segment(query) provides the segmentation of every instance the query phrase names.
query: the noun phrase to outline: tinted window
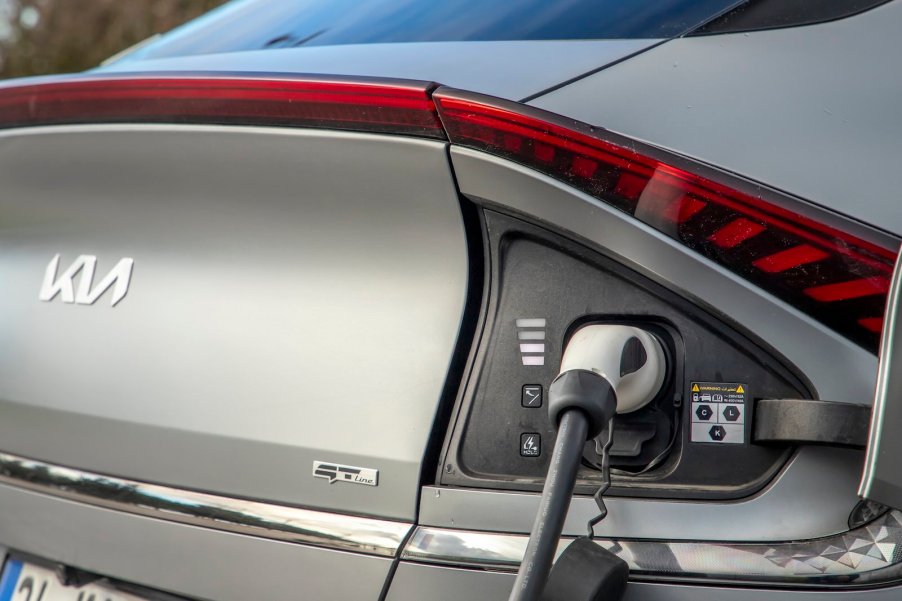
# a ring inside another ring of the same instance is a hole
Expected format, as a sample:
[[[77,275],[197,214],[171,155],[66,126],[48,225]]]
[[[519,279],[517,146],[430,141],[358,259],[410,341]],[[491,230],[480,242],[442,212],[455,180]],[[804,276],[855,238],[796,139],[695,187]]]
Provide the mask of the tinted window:
[[[673,37],[689,31],[735,4],[735,0],[343,0],[245,0],[232,3],[179,29],[135,53],[134,57],[147,58],[301,46],[409,42],[528,40],[575,40]]]

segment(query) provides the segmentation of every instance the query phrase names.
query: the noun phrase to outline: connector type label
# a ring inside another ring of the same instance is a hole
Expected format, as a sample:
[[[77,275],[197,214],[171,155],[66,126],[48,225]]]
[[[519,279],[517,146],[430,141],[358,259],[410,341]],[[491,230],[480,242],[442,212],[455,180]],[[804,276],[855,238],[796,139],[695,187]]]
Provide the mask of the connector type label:
[[[747,385],[738,383],[692,382],[690,391],[691,397],[691,442],[731,444],[742,444],[746,442]]]
[[[334,483],[338,481],[371,486],[378,486],[378,470],[369,468],[365,468],[329,463],[321,461],[313,461],[313,477],[327,479],[330,484]]]

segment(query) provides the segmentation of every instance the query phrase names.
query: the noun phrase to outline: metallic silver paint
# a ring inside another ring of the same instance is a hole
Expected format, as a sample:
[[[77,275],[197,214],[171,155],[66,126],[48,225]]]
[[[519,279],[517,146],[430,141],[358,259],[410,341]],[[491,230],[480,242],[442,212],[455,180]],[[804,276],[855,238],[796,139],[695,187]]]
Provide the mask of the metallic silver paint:
[[[290,129],[118,125],[33,128],[0,133],[0,208],[5,216],[0,244],[0,276],[5,286],[0,302],[0,398],[5,402],[0,437],[7,452],[102,473],[227,495],[403,520],[414,517],[421,463],[459,329],[468,278],[464,231],[444,144],[410,138]],[[128,298],[113,309],[100,303],[89,310],[35,299],[49,256],[88,251],[100,257],[134,257],[141,270],[132,280]],[[343,464],[379,466],[379,487],[323,486],[308,475],[313,460],[325,457]]]
[[[428,565],[401,561],[392,580],[386,601],[474,601],[507,601],[514,583],[514,573],[484,570],[456,569],[445,566]]]
[[[111,577],[192,598],[222,601],[245,601],[249,599],[331,599],[346,601],[374,601],[385,582],[393,560],[389,558],[331,550],[237,534],[144,517],[67,500],[0,484],[0,540],[8,548]]]
[[[848,529],[847,518],[858,500],[855,490],[861,467],[862,452],[842,449],[819,447],[803,447],[770,485],[753,497],[735,502],[675,501],[613,497],[604,499],[610,513],[595,529],[599,536],[610,538],[639,538],[673,540],[759,541],[813,538],[840,533]],[[528,533],[538,507],[538,495],[531,493],[425,487],[421,498],[419,525],[491,532]],[[563,533],[570,536],[584,535],[586,522],[598,514],[597,507],[592,497],[573,497]]]
[[[462,599],[478,599],[482,601],[506,601],[514,582],[514,574],[494,571],[452,568],[402,562],[398,568],[386,601],[458,601]],[[851,599],[858,601],[896,601],[902,597],[902,586],[850,591],[845,594],[834,591],[798,591],[769,588],[726,587],[710,585],[681,585],[632,582],[627,588],[624,601],[837,601]]]
[[[393,558],[413,524],[330,513],[214,495],[109,476],[60,466],[0,452],[0,482],[40,493],[147,517],[269,539]]]
[[[238,52],[149,60],[125,59],[102,67],[101,72],[164,71],[169,72],[200,71],[322,74],[389,77],[433,81],[459,88],[516,100],[538,93],[552,86],[644,50],[660,42],[656,39],[639,40],[559,41],[444,42],[348,45]]]
[[[763,543],[738,543],[703,541],[633,540],[596,539],[596,543],[628,562],[633,577],[644,576],[675,578],[737,580],[764,583],[768,581],[794,583],[798,586],[831,584],[841,588],[849,583],[849,577],[866,578],[870,585],[899,579],[898,565],[902,560],[902,513],[892,511],[857,529],[824,538]],[[524,535],[498,534],[418,527],[403,550],[402,559],[430,563],[515,571],[523,557],[529,537]],[[559,554],[575,539],[561,539],[558,548]]]
[[[309,470],[312,453],[304,449],[227,436],[207,435],[198,436],[197,432],[109,419],[0,400],[0,440],[19,454],[52,463],[59,463],[62,456],[67,465],[90,466],[91,471],[133,478],[140,473],[144,482],[166,483],[178,488],[209,491],[219,490],[238,491],[229,494],[240,498],[262,499],[261,491],[272,492],[270,500],[289,497],[295,493],[297,482],[303,482],[310,495],[317,494],[327,499],[335,499],[333,506],[320,505],[324,511],[340,511],[334,506],[340,503],[373,499],[375,491],[368,487],[364,489],[325,486],[311,477]],[[397,477],[408,469],[404,462],[383,459],[378,466]],[[367,456],[342,455],[349,464],[366,464]],[[178,455],[210,458],[200,471],[197,460],[177,460]],[[36,438],[31,429],[21,424],[41,424],[41,436]],[[293,475],[298,479],[284,477],[274,482],[277,473]],[[344,509],[345,513],[367,514],[372,512]],[[162,461],[167,457],[173,457],[172,461]],[[99,441],[98,432],[105,433]],[[283,500],[276,503],[293,504]]]
[[[902,444],[899,433],[902,429],[902,313],[902,258],[896,263],[889,290],[880,347],[876,390],[869,435],[865,465],[859,490],[860,496],[897,508],[902,507]]]
[[[677,39],[530,102],[536,106],[655,144],[738,173],[894,233],[902,234],[902,216],[897,200],[902,181],[897,165],[902,152],[902,124],[895,99],[902,96],[902,78],[895,76],[902,47],[898,33],[902,26],[902,2],[894,1],[852,17],[817,25],[726,35]]]
[[[0,486],[0,541],[47,556],[89,567],[130,580],[163,587],[199,597],[224,599],[305,597],[312,598],[372,599],[380,584],[373,574],[387,567],[387,560],[369,558],[354,564],[348,558],[362,559],[359,555],[310,550],[298,545],[288,545],[129,516],[27,493]],[[767,331],[764,338],[799,363],[794,357],[804,359],[802,366],[826,398],[836,398],[835,391],[861,391],[874,367],[838,340],[816,331],[816,325],[802,321],[793,325],[798,316],[778,305],[770,305],[752,290],[729,280],[729,275],[703,265],[689,270],[691,274],[703,273],[714,281],[724,281],[716,287],[715,298],[722,302],[741,297],[752,304],[752,308],[730,307],[733,316],[746,317],[775,314],[777,324],[761,323]],[[509,589],[499,585],[507,575],[478,571],[479,586],[465,585],[477,577],[470,571],[402,563],[388,596],[389,601],[401,601],[425,598],[429,590],[444,582],[444,588],[429,599],[492,599],[495,592],[503,589],[505,599]],[[768,591],[651,585],[633,583],[626,596],[633,601],[754,601],[779,598],[819,601],[836,598],[835,594],[785,592],[778,595]],[[680,91],[679,85],[669,88],[656,99],[629,94],[609,94],[610,84],[603,84],[601,92],[591,96],[590,109],[599,108],[598,114],[613,114],[602,105],[616,103],[629,104],[634,112],[637,102],[667,102],[672,100],[671,90]],[[650,260],[650,255],[672,253],[674,249],[654,242],[648,254],[636,249],[628,253],[634,261],[647,262],[648,271],[673,278],[686,261],[682,258],[673,259],[669,267],[660,268],[670,260],[663,258]],[[215,63],[230,70],[235,60],[255,61],[258,70],[274,70],[268,59],[227,55],[196,62],[192,68],[209,68]],[[123,534],[122,547],[115,552],[94,543],[99,542],[99,533],[111,528]],[[466,83],[479,78],[468,75],[457,81],[444,80],[452,85],[492,93],[492,84],[500,89],[510,82],[487,79],[483,89]],[[855,598],[877,601],[897,599],[902,592],[898,589],[855,593]],[[258,581],[263,583],[264,590],[250,588],[247,580],[237,577],[249,568],[257,571]],[[662,120],[647,111],[637,111],[655,133],[663,129]],[[585,234],[598,222],[596,215],[584,229],[572,227],[577,214],[563,218],[565,226]],[[552,194],[548,209],[534,209],[533,215],[547,217],[554,221],[552,207],[560,195]],[[190,434],[183,439],[188,447],[202,449],[208,442]],[[449,54],[450,68],[464,70],[481,68],[463,64],[457,55]],[[694,136],[705,137],[706,129],[688,126],[684,141],[688,144]],[[807,351],[822,355],[836,354],[836,359],[817,367],[820,357],[803,358]],[[794,334],[814,332],[814,343],[804,338],[805,344],[790,342]],[[59,427],[72,413],[57,410],[53,421]],[[144,460],[156,464],[155,469],[167,471],[176,469],[154,460]],[[782,61],[792,60],[792,50],[779,49]],[[681,127],[681,107],[674,106],[676,127]],[[334,575],[354,572],[355,579],[337,580]],[[226,471],[211,465],[223,482],[229,477]],[[718,51],[715,47],[699,58],[713,60]],[[848,361],[848,370],[835,370],[836,361]],[[522,60],[523,66],[535,77],[533,62]],[[520,203],[505,197],[509,205],[529,206],[533,199]],[[720,108],[731,115],[739,114],[733,105]],[[278,457],[277,445],[268,445],[271,457]],[[243,473],[234,480],[247,480],[259,476]],[[228,449],[232,440],[214,435]],[[89,451],[99,458],[102,452],[99,444]],[[419,594],[409,588],[414,580],[419,582]],[[328,65],[330,60],[324,60],[324,68],[334,73],[335,65]],[[18,520],[24,520],[37,527],[29,530]],[[536,196],[548,191],[548,186],[539,186]],[[639,236],[645,241],[650,234],[639,229]],[[477,508],[474,513],[491,511],[488,506]],[[617,243],[622,250],[627,244],[620,236]],[[685,61],[679,75],[686,79]],[[841,480],[846,481],[845,469],[840,469]],[[127,66],[119,65],[131,71],[139,62]],[[88,417],[82,424],[91,424],[95,418]],[[633,228],[625,227],[627,233],[638,234]],[[833,376],[827,375],[828,366],[836,372]],[[381,75],[388,65],[383,64],[377,74]],[[173,546],[169,554],[158,551]],[[285,59],[284,65],[301,62]],[[195,561],[198,556],[206,557],[206,562]],[[731,117],[727,127],[732,127],[736,120]],[[663,47],[689,42],[681,40]],[[778,334],[783,327],[790,330],[785,334]],[[175,436],[171,428],[160,428]],[[646,83],[653,78],[643,73]],[[429,73],[428,79],[441,79]],[[246,467],[257,467],[252,460]],[[490,519],[487,512],[479,519]],[[439,577],[438,572],[453,576]],[[685,151],[681,142],[677,150]],[[588,212],[595,213],[600,209],[593,208]],[[663,67],[670,67],[665,58]],[[187,479],[190,469],[183,472]],[[836,517],[829,512],[831,522]],[[490,579],[494,586],[485,585]],[[848,378],[848,384],[839,381]]]

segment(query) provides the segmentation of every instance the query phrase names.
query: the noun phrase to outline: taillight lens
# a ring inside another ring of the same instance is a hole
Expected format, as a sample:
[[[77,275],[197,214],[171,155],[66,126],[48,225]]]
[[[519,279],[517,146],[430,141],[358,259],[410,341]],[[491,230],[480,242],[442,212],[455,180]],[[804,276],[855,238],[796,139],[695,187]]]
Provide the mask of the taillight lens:
[[[474,95],[440,90],[434,97],[450,142],[510,159],[563,182],[625,212],[750,281],[867,348],[876,352],[890,278],[899,241],[853,224],[836,225],[836,219],[798,201],[667,153],[606,132],[523,106],[479,98]]]
[[[444,139],[444,133],[430,95],[434,84],[414,82],[352,81],[284,77],[176,76],[121,76],[44,78],[31,83],[27,81],[0,86],[0,128],[42,125],[87,123],[175,123],[311,127],[412,135]]]

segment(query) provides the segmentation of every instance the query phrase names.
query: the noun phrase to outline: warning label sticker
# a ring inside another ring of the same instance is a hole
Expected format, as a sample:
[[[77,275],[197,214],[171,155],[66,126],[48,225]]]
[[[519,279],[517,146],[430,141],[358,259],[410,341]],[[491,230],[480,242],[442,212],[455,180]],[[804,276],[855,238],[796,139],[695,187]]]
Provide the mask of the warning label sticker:
[[[703,382],[692,382],[690,390],[691,398],[691,430],[690,441],[697,442],[731,444],[744,444],[746,436],[746,417],[747,385],[739,383]]]

